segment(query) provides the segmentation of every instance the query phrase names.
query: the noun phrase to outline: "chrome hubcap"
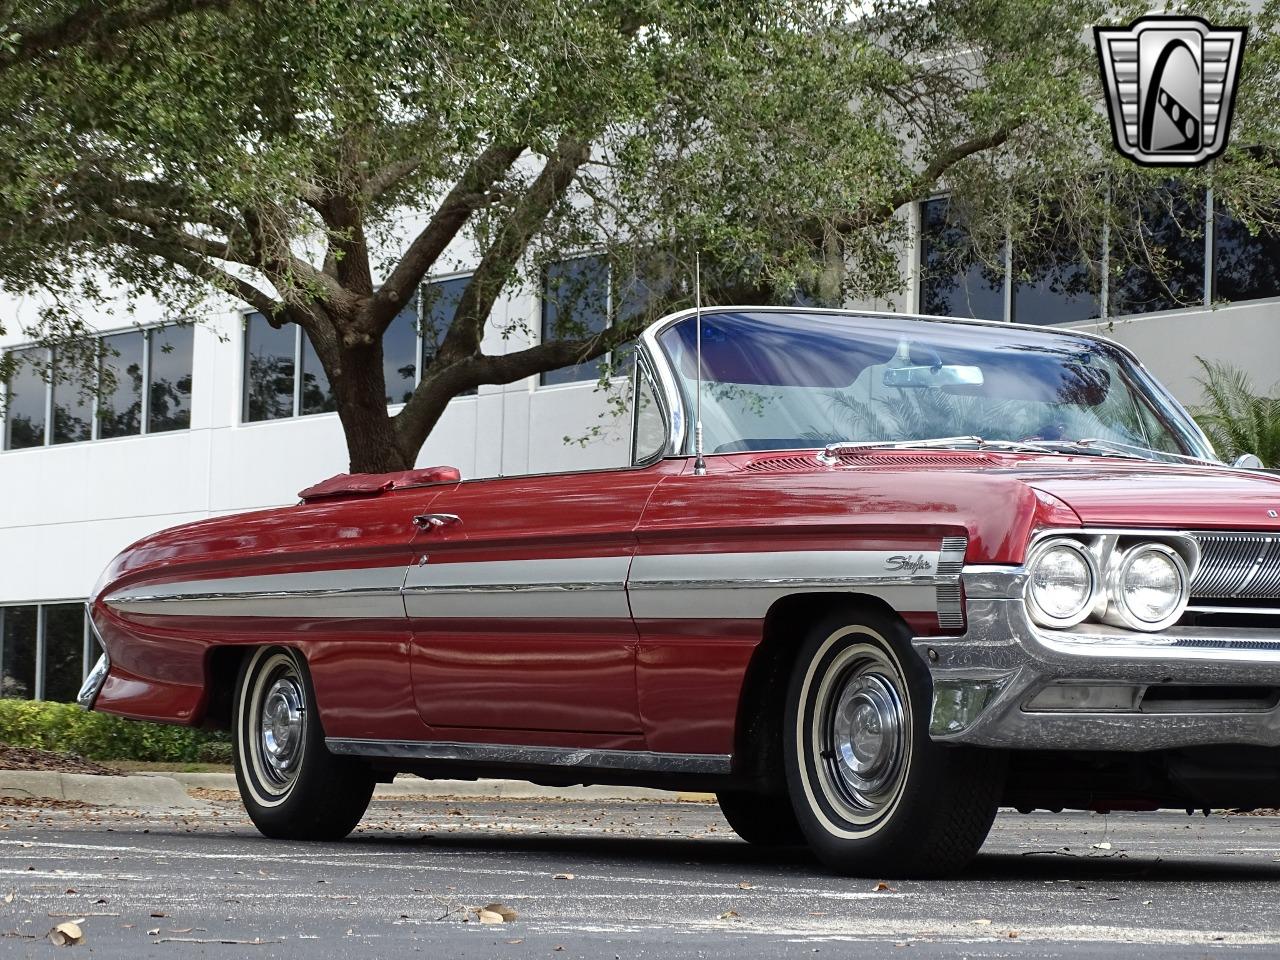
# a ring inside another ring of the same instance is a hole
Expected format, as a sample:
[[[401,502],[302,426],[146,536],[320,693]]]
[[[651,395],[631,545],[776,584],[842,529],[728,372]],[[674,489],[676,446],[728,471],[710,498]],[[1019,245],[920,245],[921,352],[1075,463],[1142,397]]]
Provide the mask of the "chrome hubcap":
[[[259,751],[264,773],[275,785],[288,785],[296,775],[303,748],[305,721],[305,700],[298,678],[294,676],[284,676],[277,679],[268,690],[263,700],[259,724]]]
[[[909,734],[905,696],[900,687],[901,681],[889,665],[872,656],[864,656],[848,666],[843,676],[832,688],[823,717],[823,759],[828,780],[838,796],[860,814],[875,813],[891,802],[896,795],[905,773]]]

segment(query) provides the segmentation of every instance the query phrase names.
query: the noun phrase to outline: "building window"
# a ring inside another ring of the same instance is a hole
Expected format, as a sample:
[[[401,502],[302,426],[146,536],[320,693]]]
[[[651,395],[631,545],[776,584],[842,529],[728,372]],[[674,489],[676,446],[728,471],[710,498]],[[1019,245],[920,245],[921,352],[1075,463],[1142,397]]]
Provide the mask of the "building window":
[[[0,637],[0,696],[7,698],[30,699],[36,696],[36,662],[38,627],[38,607],[30,605],[0,608]]]
[[[1205,263],[1205,198],[1203,193],[1189,195],[1170,189],[1163,189],[1156,192],[1147,200],[1113,218],[1128,226],[1113,230],[1110,242],[1112,260],[1129,265],[1112,273],[1108,312],[1111,317],[1173,309],[1203,303]]]
[[[0,697],[73,702],[87,673],[101,652],[88,627],[83,602],[0,606]]]
[[[105,437],[129,436],[141,433],[145,338],[141,330],[104,337],[100,340],[100,363],[102,390],[99,397],[97,422],[100,436]]]
[[[49,361],[49,351],[40,347],[13,351],[9,357],[14,366],[7,382],[5,445],[6,449],[18,449],[41,446],[46,442],[49,386],[43,373]]]
[[[5,449],[12,449],[186,429],[190,426],[194,334],[191,325],[173,325],[102,336],[69,348],[23,348],[9,353],[15,364],[8,381],[5,420]]]
[[[443,338],[452,323],[460,300],[472,277],[467,275],[433,281],[423,287],[421,335],[421,356],[419,369],[425,372],[433,361]],[[473,388],[459,395],[474,395],[477,391]]]
[[[93,434],[93,403],[97,374],[92,369],[93,352],[87,357],[59,348],[54,351],[54,374],[51,387],[53,420],[51,442],[55,444],[90,440]],[[90,350],[97,346],[90,344]]]
[[[422,340],[419,329],[419,303],[416,295],[401,311],[389,326],[383,337],[383,360],[386,400],[387,404],[403,404],[408,402],[417,386],[420,367],[420,344]]]
[[[976,256],[967,229],[950,217],[948,198],[935,198],[920,205],[920,308],[922,313],[944,316],[997,320],[1005,319],[1005,291],[1006,271],[1003,262],[995,265],[985,263]]]
[[[1028,242],[1013,246],[1013,269],[1015,280],[1011,302],[1011,320],[1022,324],[1047,325],[1077,322],[1098,318],[1101,312],[1102,249],[1086,252],[1072,235],[1054,205],[1042,204],[1038,208],[1039,220],[1032,226]]]
[[[261,312],[251,312],[245,317],[243,421],[254,422],[337,411],[337,401],[326,372],[308,333],[293,323],[274,329]],[[416,295],[391,322],[382,341],[387,404],[407,403],[417,385],[419,370],[419,302]]]
[[[579,339],[602,332],[608,325],[610,302],[610,273],[607,261],[601,256],[587,256],[548,264],[543,273],[541,337],[543,342],[560,339]],[[607,357],[542,373],[541,382],[544,386],[598,380],[601,366],[608,362]]]
[[[152,433],[190,428],[194,329],[188,325],[167,327],[150,331],[148,338],[149,372],[147,432]]]
[[[301,375],[299,401],[301,414],[306,415],[336,411],[337,407],[336,399],[327,375],[310,335],[306,330],[300,330],[301,362],[299,367]]]
[[[1280,234],[1267,230],[1250,231],[1247,225],[1233,216],[1226,209],[1218,208],[1214,215],[1213,257],[1214,269],[1213,300],[1240,301],[1280,297]]]
[[[271,326],[262,313],[254,312],[246,316],[245,339],[245,387],[244,420],[253,422],[293,416],[296,412],[294,387],[300,329],[288,323],[278,328]]]

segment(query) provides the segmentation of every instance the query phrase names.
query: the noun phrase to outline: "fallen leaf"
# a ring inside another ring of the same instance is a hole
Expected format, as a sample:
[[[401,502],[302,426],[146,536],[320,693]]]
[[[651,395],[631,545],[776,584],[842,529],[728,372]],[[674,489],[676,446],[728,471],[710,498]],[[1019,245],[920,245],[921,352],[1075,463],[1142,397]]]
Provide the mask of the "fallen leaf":
[[[575,875],[571,873],[558,873],[553,876],[553,880],[571,880],[575,879]]]
[[[897,892],[897,889],[890,886],[887,882],[882,881],[877,883],[874,888],[874,892]]]
[[[65,922],[57,925],[48,932],[47,939],[53,944],[59,946],[71,946],[83,943],[84,939],[82,929],[78,924],[71,922]]]
[[[500,924],[505,922],[501,913],[482,908],[477,911],[478,918],[481,924]]]
[[[494,902],[485,906],[483,910],[495,913],[501,916],[503,922],[514,922],[518,915],[516,910],[506,905]]]
[[[1011,939],[1016,939],[1020,936],[1020,932],[1016,930],[1007,931],[1007,937]]]
[[[1100,843],[1091,845],[1093,849],[1104,850],[1112,850],[1112,843],[1104,841]]]
[[[740,918],[740,915],[737,911],[730,909],[719,915],[719,919],[723,920]]]
[[[12,890],[7,894],[5,896],[3,901],[7,904],[12,904],[16,896],[16,890]]]
[[[747,882],[740,882],[737,888],[745,890],[752,889],[754,888],[752,884]]]
[[[981,926],[987,926],[991,925],[992,921],[986,918],[980,918],[972,921],[973,924]]]

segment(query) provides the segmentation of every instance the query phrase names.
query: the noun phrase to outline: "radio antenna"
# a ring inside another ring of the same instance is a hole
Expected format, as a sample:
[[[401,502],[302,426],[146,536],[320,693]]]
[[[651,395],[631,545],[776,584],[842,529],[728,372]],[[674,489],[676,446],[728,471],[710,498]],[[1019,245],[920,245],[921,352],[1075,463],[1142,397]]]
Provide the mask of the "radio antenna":
[[[702,315],[700,273],[700,253],[695,250],[695,313],[696,335],[696,362],[697,366],[696,379],[694,440],[695,452],[694,476],[705,476],[707,472],[703,447],[703,428],[701,416],[702,384]]]

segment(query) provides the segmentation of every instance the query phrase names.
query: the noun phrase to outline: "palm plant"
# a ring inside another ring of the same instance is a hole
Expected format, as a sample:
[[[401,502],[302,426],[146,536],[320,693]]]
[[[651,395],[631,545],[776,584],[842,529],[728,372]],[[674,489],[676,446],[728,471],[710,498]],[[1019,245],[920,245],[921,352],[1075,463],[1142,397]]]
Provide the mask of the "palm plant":
[[[1212,442],[1219,456],[1229,463],[1241,454],[1253,453],[1269,468],[1280,467],[1280,396],[1258,394],[1248,376],[1240,369],[1196,357],[1206,375],[1196,380],[1202,387],[1205,403],[1193,411],[1195,418]]]

